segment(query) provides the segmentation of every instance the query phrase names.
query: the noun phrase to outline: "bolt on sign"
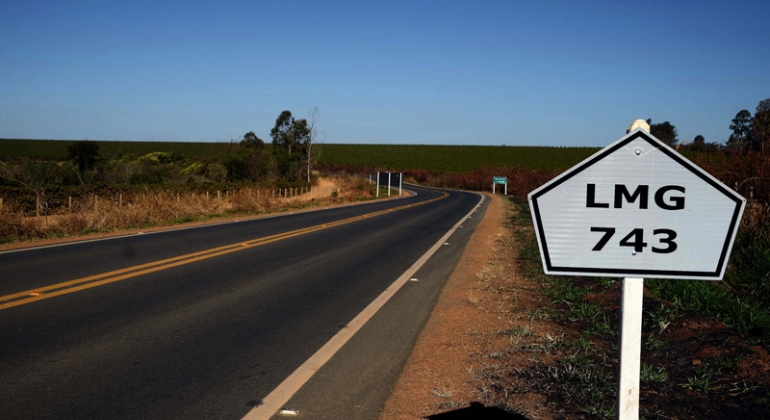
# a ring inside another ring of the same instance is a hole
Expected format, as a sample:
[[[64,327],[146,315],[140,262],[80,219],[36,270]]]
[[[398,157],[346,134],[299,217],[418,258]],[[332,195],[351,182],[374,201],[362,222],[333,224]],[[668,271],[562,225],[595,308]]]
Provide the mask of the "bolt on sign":
[[[746,203],[745,199],[643,129],[636,129],[529,194],[529,201],[541,255],[546,274],[719,280],[723,277],[734,238]]]

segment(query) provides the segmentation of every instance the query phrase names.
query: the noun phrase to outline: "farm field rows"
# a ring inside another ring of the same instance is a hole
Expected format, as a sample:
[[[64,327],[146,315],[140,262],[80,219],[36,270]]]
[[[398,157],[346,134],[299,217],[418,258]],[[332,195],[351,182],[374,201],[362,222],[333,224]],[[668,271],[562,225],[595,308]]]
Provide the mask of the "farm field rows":
[[[322,149],[321,163],[331,164],[385,167],[396,170],[421,169],[436,173],[472,171],[482,166],[499,167],[510,167],[517,166],[530,169],[547,170],[567,169],[599,150],[598,148],[565,148],[526,146],[472,146],[450,145],[385,145],[323,144]]]
[[[385,168],[395,170],[423,169],[433,173],[468,172],[484,166],[493,167],[519,167],[541,170],[561,170],[566,169],[596,152],[599,148],[565,148],[526,146],[473,146],[451,145],[385,145],[363,144],[320,144],[321,154],[319,163],[323,165],[358,166]],[[115,157],[121,155],[141,156],[153,152],[170,152],[192,159],[204,158],[224,151],[229,143],[114,141],[99,141],[101,157]],[[77,142],[64,140],[38,140],[0,139],[0,160],[27,158],[38,159],[65,160],[67,155],[67,147]]]
[[[121,155],[131,155],[140,156],[155,152],[164,152],[175,153],[190,158],[203,157],[212,153],[228,143],[177,142],[103,141],[98,141],[101,157],[115,157]],[[14,139],[0,139],[0,160],[29,158],[39,160],[65,160],[68,153],[67,148],[78,142],[74,140],[36,140]]]

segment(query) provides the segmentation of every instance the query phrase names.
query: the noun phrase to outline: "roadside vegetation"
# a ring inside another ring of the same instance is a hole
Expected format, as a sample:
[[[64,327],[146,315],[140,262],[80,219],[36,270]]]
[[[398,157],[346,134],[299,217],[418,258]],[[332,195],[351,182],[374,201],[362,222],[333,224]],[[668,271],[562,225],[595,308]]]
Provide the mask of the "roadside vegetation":
[[[489,191],[493,176],[506,176],[516,209],[511,220],[519,254],[515,264],[544,300],[537,309],[517,316],[529,321],[502,332],[509,341],[507,348],[484,355],[488,363],[476,372],[478,391],[484,402],[527,417],[531,414],[516,401],[541,397],[557,418],[615,418],[619,282],[609,278],[544,276],[525,195],[599,149],[495,146],[316,145],[315,112],[307,119],[296,119],[286,110],[277,117],[269,145],[250,131],[239,141],[226,144],[0,140],[0,243],[205,220],[231,215],[250,215],[314,205],[329,200],[357,200],[373,196],[374,190],[365,177],[380,170],[403,171],[406,180],[429,186]],[[722,282],[647,279],[645,283],[641,412],[645,419],[698,418],[770,419],[770,185],[770,102],[770,98],[759,103],[755,114],[741,109],[729,125],[733,133],[724,145],[706,142],[702,135],[681,145],[673,123],[650,124],[652,134],[674,147],[699,166],[749,199],[725,276]],[[512,306],[517,294],[483,275],[484,292],[501,293]],[[337,175],[330,190],[319,189],[318,172]],[[540,321],[559,326],[552,334],[533,327]],[[482,293],[467,296],[472,305],[487,305]]]
[[[766,148],[770,99],[761,103],[754,118],[745,110],[738,114],[730,127],[735,131],[725,146],[704,143],[702,138],[680,148],[691,160],[750,199],[739,230],[724,280],[720,282],[646,279],[643,318],[640,414],[643,419],[770,418],[770,260],[770,215],[769,211],[770,161]],[[499,407],[526,418],[591,419],[615,419],[616,399],[620,281],[612,278],[545,276],[526,200],[522,194],[513,199],[516,208],[510,222],[517,239],[519,270],[543,296],[542,305],[528,313],[529,323],[501,332],[511,337],[508,348],[484,355],[488,361],[476,375],[477,390],[485,405]],[[664,129],[669,130],[669,143],[676,143],[675,128],[666,122]],[[494,291],[496,285],[486,285],[487,290]],[[664,140],[664,134],[653,134]],[[534,405],[529,401],[545,401]]]
[[[272,142],[267,144],[252,132],[246,133],[241,141],[217,145],[162,143],[136,143],[137,148],[128,147],[106,154],[102,148],[105,143],[92,141],[64,142],[2,140],[0,152],[0,243],[31,239],[58,237],[171,224],[244,214],[256,214],[316,205],[320,202],[357,199],[372,195],[368,183],[355,177],[336,178],[323,188],[318,186],[318,173],[313,169],[320,153],[315,146],[317,110],[312,110],[308,119],[295,119],[288,110],[280,114],[271,133]],[[142,155],[135,155],[124,150],[141,151]]]
[[[766,287],[766,278],[756,277],[756,268],[742,259],[740,249],[732,257],[728,278],[723,282],[646,279],[644,297],[640,413],[643,419],[728,418],[765,419],[770,415],[770,356],[767,351],[770,344],[765,333],[770,327],[770,320],[767,316],[770,301],[766,292],[749,290],[755,287]],[[615,419],[616,401],[620,284],[618,279],[606,278],[551,276],[544,275],[527,203],[524,198],[514,198],[511,224],[518,250],[517,265],[521,273],[545,299],[539,308],[527,314],[530,322],[501,333],[510,336],[509,348],[487,356],[493,360],[477,373],[478,391],[487,406],[496,406],[528,418],[538,418],[536,412],[522,409],[522,401],[544,398],[552,416],[561,419]],[[745,218],[738,242],[748,246],[753,223],[767,222]],[[544,333],[541,323],[556,324]]]
[[[420,169],[432,174],[471,172],[481,167],[517,167],[530,170],[562,171],[581,161],[600,149],[599,148],[581,147],[554,147],[500,146],[395,145],[345,144],[325,144],[323,155],[319,163],[333,167],[382,167],[400,171]]]
[[[76,198],[51,196],[61,202],[57,209],[38,217],[20,212],[7,205],[0,206],[0,244],[21,241],[58,238],[131,229],[143,229],[192,222],[202,222],[224,218],[245,217],[291,210],[311,208],[334,203],[364,200],[374,197],[375,189],[367,180],[356,176],[323,178],[328,185],[303,187],[282,187],[239,184],[213,184],[199,189],[158,187],[142,189],[103,188],[94,190],[96,194],[88,195],[81,192]]]

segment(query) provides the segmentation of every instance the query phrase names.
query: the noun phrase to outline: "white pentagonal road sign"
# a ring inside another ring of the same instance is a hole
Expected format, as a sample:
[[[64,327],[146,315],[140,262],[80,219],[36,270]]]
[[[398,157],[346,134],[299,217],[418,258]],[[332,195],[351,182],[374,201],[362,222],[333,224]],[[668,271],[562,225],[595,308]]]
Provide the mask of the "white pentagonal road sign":
[[[530,193],[528,198],[546,274],[720,280],[723,276],[746,200],[643,129],[637,129]]]

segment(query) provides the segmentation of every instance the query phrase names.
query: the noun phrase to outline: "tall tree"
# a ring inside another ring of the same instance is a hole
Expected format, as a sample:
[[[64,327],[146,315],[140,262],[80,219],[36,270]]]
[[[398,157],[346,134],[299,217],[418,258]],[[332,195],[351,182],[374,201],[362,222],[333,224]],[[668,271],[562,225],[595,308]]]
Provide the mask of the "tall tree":
[[[312,167],[318,160],[320,157],[320,151],[315,144],[318,138],[318,134],[315,126],[318,119],[318,107],[314,107],[309,112],[307,128],[308,128],[308,132],[302,144],[304,153],[304,164],[306,171],[306,182],[310,182]]]
[[[728,140],[727,144],[741,152],[745,152],[750,144],[752,143],[752,117],[750,112],[744,109],[738,112],[732,122],[730,128],[733,132]]]
[[[307,119],[298,119],[295,120],[291,130],[291,136],[295,149],[295,156],[292,156],[292,164],[290,176],[291,176],[293,180],[298,180],[303,178],[303,168],[307,162],[305,155],[305,146],[310,136],[310,127]]]
[[[295,120],[290,111],[283,111],[276,120],[275,126],[271,131],[273,149],[273,153],[277,162],[280,176],[282,181],[295,181],[302,178],[302,153],[300,153],[300,147],[306,139],[309,134],[309,129],[307,124],[307,120]]]
[[[678,141],[678,134],[676,128],[668,121],[662,122],[664,123],[653,124],[651,119],[646,120],[650,126],[650,133],[655,137],[670,146],[674,146]]]
[[[763,154],[770,144],[770,97],[760,102],[757,107],[752,123],[753,132],[756,148]]]
[[[294,137],[292,131],[294,124],[294,119],[290,111],[284,110],[276,120],[275,126],[271,131],[272,143],[274,147],[280,149],[273,151],[277,153],[284,149],[290,156],[292,153],[292,149],[294,145]]]

